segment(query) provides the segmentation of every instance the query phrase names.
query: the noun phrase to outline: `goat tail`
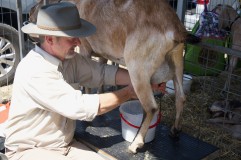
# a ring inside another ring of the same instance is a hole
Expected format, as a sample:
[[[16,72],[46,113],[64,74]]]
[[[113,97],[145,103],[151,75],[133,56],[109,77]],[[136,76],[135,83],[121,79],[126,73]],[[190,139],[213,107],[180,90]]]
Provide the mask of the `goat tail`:
[[[194,35],[190,33],[188,33],[186,37],[186,43],[194,44],[197,43],[201,42],[201,38]]]

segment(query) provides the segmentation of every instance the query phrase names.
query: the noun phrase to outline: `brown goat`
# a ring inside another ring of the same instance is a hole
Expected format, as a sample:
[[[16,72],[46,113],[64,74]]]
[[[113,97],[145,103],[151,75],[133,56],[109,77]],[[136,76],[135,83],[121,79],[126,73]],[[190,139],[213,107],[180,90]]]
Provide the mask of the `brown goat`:
[[[136,153],[138,148],[140,148],[144,145],[144,141],[148,128],[155,113],[159,111],[159,107],[154,99],[151,83],[158,84],[172,79],[174,81],[176,102],[176,113],[174,125],[172,127],[170,133],[171,136],[177,137],[181,129],[180,121],[183,110],[185,99],[183,88],[183,55],[184,43],[188,35],[185,28],[177,16],[175,12],[167,2],[166,0],[66,0],[77,5],[81,18],[88,20],[96,26],[97,30],[96,34],[81,40],[80,53],[88,55],[94,53],[104,57],[112,61],[127,67],[129,72],[132,83],[136,93],[143,107],[144,112],[144,116],[141,127],[132,143],[129,147],[129,151]],[[35,22],[38,9],[43,4],[42,0],[30,13],[30,21]],[[56,3],[60,0],[51,0],[50,3]]]
[[[222,6],[219,6],[221,10],[221,12],[219,16],[219,29],[226,29],[231,32],[231,37],[232,41],[231,48],[235,50],[241,51],[241,37],[240,39],[241,31],[241,19],[236,10],[230,6],[226,5]],[[230,57],[228,65],[228,73],[232,74],[233,71],[237,65],[238,59],[238,57],[231,55],[230,56]],[[229,87],[228,82],[229,81],[226,81],[224,86],[223,91],[227,91],[228,87]]]

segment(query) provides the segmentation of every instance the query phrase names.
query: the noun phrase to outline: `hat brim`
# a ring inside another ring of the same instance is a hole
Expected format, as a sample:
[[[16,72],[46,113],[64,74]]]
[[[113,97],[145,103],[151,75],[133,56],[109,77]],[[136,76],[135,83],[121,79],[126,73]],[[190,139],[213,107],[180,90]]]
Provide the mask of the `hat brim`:
[[[57,31],[47,30],[39,28],[36,24],[32,23],[30,23],[22,27],[21,29],[24,33],[32,35],[49,35],[63,37],[86,37],[91,35],[95,33],[96,31],[96,27],[92,24],[89,22],[85,20],[80,18],[81,23],[81,27],[77,29],[61,31]]]

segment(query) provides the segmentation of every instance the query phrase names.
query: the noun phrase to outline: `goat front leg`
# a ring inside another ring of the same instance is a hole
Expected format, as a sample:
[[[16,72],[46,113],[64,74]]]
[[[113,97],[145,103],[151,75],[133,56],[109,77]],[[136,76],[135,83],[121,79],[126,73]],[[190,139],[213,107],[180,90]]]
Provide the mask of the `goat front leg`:
[[[168,50],[170,50],[171,45],[168,45],[164,42],[166,41],[165,36],[156,31],[148,32],[146,28],[140,28],[136,32],[132,33],[132,35],[128,37],[125,48],[124,52],[124,56],[125,62],[129,72],[131,81],[138,98],[142,105],[144,114],[141,126],[134,140],[128,148],[131,153],[136,153],[138,148],[140,148],[144,145],[144,141],[151,122],[155,114],[159,109],[154,97],[151,85],[151,81],[152,77],[156,72],[160,66],[164,63],[166,54]],[[158,82],[159,83],[163,82],[163,79]]]
[[[138,65],[136,65],[137,67],[136,69],[130,68],[129,71],[133,86],[138,97],[142,105],[143,109],[143,118],[140,129],[139,130],[134,140],[128,148],[128,150],[132,153],[136,153],[138,148],[142,148],[145,142],[144,141],[148,130],[155,113],[158,111],[158,107],[154,97],[150,82],[150,76],[148,72],[137,72]],[[141,76],[142,78],[139,77]]]

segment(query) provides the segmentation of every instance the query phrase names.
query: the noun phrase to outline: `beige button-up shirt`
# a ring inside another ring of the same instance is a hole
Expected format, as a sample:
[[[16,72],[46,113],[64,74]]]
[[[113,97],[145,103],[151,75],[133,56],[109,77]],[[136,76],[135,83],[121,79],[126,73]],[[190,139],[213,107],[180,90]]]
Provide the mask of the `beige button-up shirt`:
[[[43,147],[48,149],[61,150],[66,150],[73,137],[75,128],[75,120],[85,120],[89,121],[94,119],[97,114],[99,106],[99,96],[96,94],[84,94],[79,90],[74,89],[70,84],[78,84],[90,87],[97,87],[103,84],[110,85],[115,85],[115,75],[117,71],[117,66],[101,65],[98,63],[87,58],[77,55],[73,58],[62,62],[44,51],[36,45],[35,49],[31,50],[25,58],[20,62],[16,71],[13,87],[13,91],[9,115],[9,119],[6,128],[6,138],[5,145],[7,149],[11,151],[10,155],[18,150],[23,150],[36,147]]]

